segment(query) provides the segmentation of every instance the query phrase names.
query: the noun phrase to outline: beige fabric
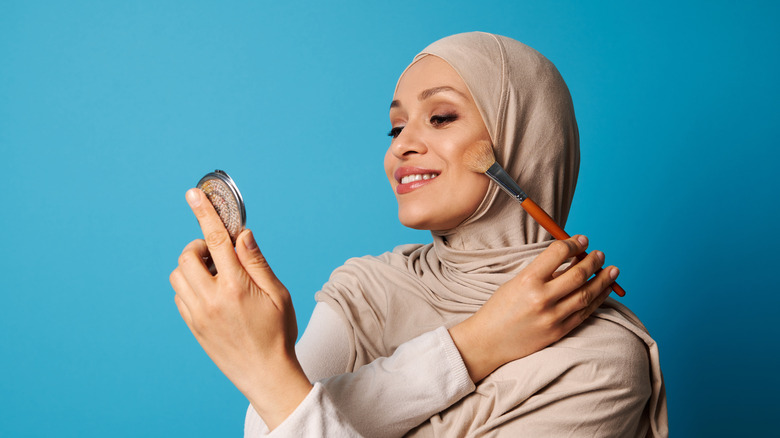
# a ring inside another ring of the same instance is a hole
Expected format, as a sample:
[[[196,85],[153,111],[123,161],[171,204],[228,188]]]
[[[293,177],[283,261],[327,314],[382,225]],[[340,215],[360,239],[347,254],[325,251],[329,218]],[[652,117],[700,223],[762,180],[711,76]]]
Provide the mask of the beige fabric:
[[[506,365],[481,382],[474,393],[411,432],[416,436],[504,435],[509,436],[663,436],[667,435],[666,406],[657,348],[635,316],[618,303],[610,299],[591,319],[558,343],[538,353]],[[389,356],[400,344],[441,325],[452,327],[477,310],[497,288],[529,264],[550,242],[551,236],[493,183],[475,213],[455,229],[434,232],[432,245],[404,245],[380,256],[352,259],[335,271],[316,299],[328,303],[343,316],[351,333],[352,351],[347,371],[353,371],[379,357]],[[509,38],[476,32],[449,36],[430,45],[411,62],[432,54],[445,60],[460,74],[475,100],[491,136],[498,161],[521,187],[558,222],[565,225],[575,187],[579,164],[579,140],[570,93],[555,67],[537,51]]]

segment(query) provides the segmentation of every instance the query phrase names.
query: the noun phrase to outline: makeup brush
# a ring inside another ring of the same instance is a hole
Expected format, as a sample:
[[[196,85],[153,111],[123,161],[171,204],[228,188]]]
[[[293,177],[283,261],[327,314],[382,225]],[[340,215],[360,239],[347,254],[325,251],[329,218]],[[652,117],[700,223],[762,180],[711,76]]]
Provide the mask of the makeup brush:
[[[484,173],[501,187],[507,193],[518,201],[526,212],[556,239],[563,240],[570,238],[569,234],[561,227],[540,207],[524,192],[514,180],[496,161],[491,144],[486,141],[478,143],[474,148],[467,150],[464,158],[471,171],[479,173]],[[611,286],[614,292],[623,298],[625,291],[615,281]],[[584,252],[575,256],[581,261],[588,253]]]

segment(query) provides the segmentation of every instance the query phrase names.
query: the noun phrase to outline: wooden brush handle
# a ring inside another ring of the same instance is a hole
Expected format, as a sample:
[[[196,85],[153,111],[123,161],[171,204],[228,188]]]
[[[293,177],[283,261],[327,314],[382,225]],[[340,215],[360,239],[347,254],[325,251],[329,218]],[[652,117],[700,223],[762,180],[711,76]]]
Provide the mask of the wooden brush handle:
[[[569,234],[565,232],[563,228],[558,225],[547,213],[532,200],[530,198],[526,198],[520,205],[546,230],[557,240],[564,240],[570,238]],[[625,290],[615,282],[611,286],[614,292],[622,297],[625,296]],[[588,252],[583,252],[575,256],[580,260],[584,259]],[[599,272],[603,269],[600,269],[596,272]]]

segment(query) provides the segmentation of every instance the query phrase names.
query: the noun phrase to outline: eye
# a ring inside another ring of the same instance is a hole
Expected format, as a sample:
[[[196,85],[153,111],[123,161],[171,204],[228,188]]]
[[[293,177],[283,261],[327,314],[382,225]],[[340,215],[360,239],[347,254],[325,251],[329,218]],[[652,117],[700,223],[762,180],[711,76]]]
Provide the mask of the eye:
[[[430,118],[431,125],[436,126],[440,126],[457,120],[458,116],[455,113],[451,114],[435,115]]]
[[[404,127],[402,126],[398,126],[400,127],[393,127],[389,132],[387,135],[393,138],[395,138],[399,136]]]

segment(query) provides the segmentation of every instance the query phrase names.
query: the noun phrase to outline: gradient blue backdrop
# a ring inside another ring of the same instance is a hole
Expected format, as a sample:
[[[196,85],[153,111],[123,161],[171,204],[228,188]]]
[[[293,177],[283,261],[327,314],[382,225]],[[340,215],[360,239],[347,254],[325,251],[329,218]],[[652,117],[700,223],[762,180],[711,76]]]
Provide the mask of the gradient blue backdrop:
[[[277,273],[292,291],[300,325],[304,327],[314,305],[313,294],[347,257],[383,252],[400,243],[429,240],[428,234],[404,229],[397,221],[394,199],[382,171],[388,106],[397,76],[415,53],[437,38],[462,31],[483,30],[511,36],[541,51],[557,65],[572,91],[581,134],[582,166],[568,231],[586,234],[621,270],[626,302],[644,321],[660,346],[674,436],[761,436],[776,429],[778,381],[777,268],[778,187],[779,15],[776,2],[596,2],[339,2],[335,3],[223,1],[59,2],[0,0],[0,158],[5,176],[0,215],[0,437],[241,436],[246,401],[205,355],[177,314],[168,277],[182,247],[200,233],[183,196],[206,171],[227,169],[243,189],[250,225]]]

